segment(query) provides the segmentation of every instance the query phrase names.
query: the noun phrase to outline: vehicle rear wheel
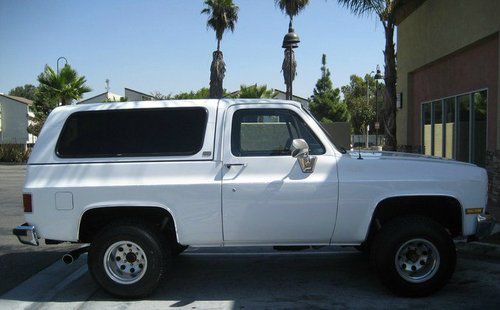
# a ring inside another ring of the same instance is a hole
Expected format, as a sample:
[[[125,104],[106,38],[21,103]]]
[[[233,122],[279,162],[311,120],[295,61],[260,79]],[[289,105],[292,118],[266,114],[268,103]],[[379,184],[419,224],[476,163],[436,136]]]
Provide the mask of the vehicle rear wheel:
[[[123,298],[137,298],[147,296],[156,288],[167,270],[170,254],[168,243],[162,234],[142,222],[116,222],[111,224],[100,233],[90,247],[88,261],[89,270],[94,279],[110,294]]]
[[[451,277],[454,271],[456,263],[456,251],[452,238],[441,225],[429,219],[415,216],[411,217],[397,218],[384,225],[373,241],[371,251],[371,258],[381,281],[391,290],[398,295],[412,297],[427,296],[441,289]]]

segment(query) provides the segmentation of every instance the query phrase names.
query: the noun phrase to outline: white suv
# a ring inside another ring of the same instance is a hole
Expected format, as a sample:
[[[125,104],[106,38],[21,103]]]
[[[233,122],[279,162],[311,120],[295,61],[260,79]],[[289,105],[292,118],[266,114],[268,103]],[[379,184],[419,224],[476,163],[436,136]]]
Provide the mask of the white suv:
[[[487,176],[485,170],[471,164],[410,154],[377,152],[348,152],[332,143],[328,135],[306,109],[296,102],[269,100],[223,100],[156,101],[75,105],[56,108],[48,117],[29,160],[23,194],[26,223],[13,230],[21,242],[36,245],[41,237],[49,244],[61,242],[90,243],[90,247],[69,254],[64,258],[69,262],[88,249],[88,265],[93,278],[107,291],[121,297],[140,297],[151,293],[167,271],[172,256],[180,254],[188,246],[204,247],[237,246],[326,246],[330,245],[355,246],[370,254],[382,282],[398,294],[409,296],[427,295],[442,287],[452,275],[457,261],[453,238],[474,238],[491,232],[492,220],[484,214],[487,196]]]

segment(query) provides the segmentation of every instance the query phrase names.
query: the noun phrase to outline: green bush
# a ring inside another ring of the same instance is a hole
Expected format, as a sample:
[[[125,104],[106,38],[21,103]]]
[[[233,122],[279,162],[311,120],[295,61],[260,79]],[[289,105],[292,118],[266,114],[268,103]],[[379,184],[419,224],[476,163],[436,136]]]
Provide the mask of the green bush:
[[[6,162],[17,163],[26,162],[30,154],[31,150],[30,148],[26,149],[24,145],[14,144],[1,144],[0,147],[0,162]]]

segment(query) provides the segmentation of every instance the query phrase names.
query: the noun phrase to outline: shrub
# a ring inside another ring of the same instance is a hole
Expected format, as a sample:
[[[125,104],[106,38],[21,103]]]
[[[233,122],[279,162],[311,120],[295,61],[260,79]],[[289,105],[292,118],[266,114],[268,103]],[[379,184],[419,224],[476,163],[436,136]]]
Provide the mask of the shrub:
[[[24,145],[16,144],[1,144],[0,147],[0,162],[6,162],[17,163],[26,162],[30,154],[31,150],[30,148],[26,149]]]

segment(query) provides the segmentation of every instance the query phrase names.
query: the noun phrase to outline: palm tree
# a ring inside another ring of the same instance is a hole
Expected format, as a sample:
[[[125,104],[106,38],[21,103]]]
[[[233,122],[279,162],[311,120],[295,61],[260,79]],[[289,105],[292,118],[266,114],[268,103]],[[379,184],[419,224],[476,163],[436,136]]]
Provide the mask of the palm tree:
[[[289,16],[290,20],[290,25],[292,25],[293,19],[293,17],[298,15],[308,4],[310,0],[275,0],[276,5],[287,15]]]
[[[46,65],[43,73],[38,76],[38,82],[40,83],[39,92],[44,94],[49,97],[56,98],[61,105],[71,104],[72,100],[77,100],[81,99],[83,94],[92,91],[86,84],[85,86],[86,81],[85,76],[78,76],[77,72],[69,65],[67,63],[59,72],[55,72],[50,66]]]
[[[291,87],[294,79],[296,75],[296,70],[297,64],[295,60],[294,52],[292,48],[286,48],[284,52],[284,60],[282,64],[282,70],[287,90],[287,98],[292,98],[292,94]],[[310,0],[275,0],[275,4],[287,15],[288,15],[290,19],[288,32],[290,33],[294,32],[293,27],[293,18],[299,14],[308,4]]]
[[[223,58],[223,54],[220,50],[220,45],[224,32],[229,29],[234,33],[235,25],[238,19],[238,13],[239,7],[234,4],[232,0],[204,0],[205,7],[200,13],[208,15],[207,26],[208,28],[212,28],[215,32],[217,41],[217,50],[213,52],[213,60],[211,65],[210,86],[210,98],[221,98],[223,95],[223,81],[226,69]]]
[[[237,98],[247,98],[245,99],[254,98],[274,98],[276,94],[275,93],[272,89],[268,89],[266,85],[262,85],[260,86],[256,84],[252,84],[254,85],[241,85],[238,93]]]
[[[397,150],[396,127],[396,59],[394,39],[395,21],[395,14],[405,1],[399,0],[337,0],[338,3],[350,9],[355,15],[360,15],[376,13],[383,25],[385,33],[385,46],[384,55],[385,67],[384,71],[385,93],[385,106],[382,110],[382,115],[386,141],[386,148],[390,150]]]

